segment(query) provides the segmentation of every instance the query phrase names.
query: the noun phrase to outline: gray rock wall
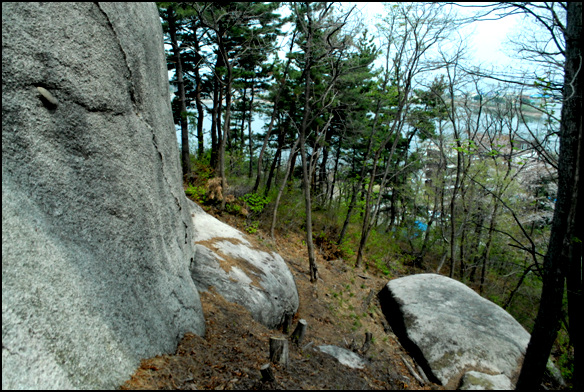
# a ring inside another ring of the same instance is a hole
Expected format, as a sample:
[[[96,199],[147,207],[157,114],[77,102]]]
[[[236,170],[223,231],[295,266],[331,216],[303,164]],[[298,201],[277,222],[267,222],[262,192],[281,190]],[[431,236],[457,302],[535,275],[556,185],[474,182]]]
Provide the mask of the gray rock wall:
[[[187,331],[204,334],[204,323],[199,297],[188,270],[194,253],[192,225],[182,187],[178,150],[171,112],[161,26],[154,3],[2,3],[2,388],[114,388],[130,376],[140,359],[175,350],[178,339]]]

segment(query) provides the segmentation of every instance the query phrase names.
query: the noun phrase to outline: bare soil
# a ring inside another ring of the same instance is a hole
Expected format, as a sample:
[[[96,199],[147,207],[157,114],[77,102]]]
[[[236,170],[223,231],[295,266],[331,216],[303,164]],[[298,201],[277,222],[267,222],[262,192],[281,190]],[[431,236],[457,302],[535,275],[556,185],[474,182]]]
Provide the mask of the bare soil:
[[[317,260],[320,278],[315,285],[309,282],[308,261],[302,235],[291,233],[273,240],[260,230],[247,238],[256,246],[269,251],[276,251],[284,258],[295,277],[300,299],[300,306],[289,331],[271,330],[253,320],[244,307],[226,301],[212,289],[200,294],[207,326],[205,336],[185,334],[174,354],[162,355],[143,360],[141,365],[120,389],[361,389],[443,389],[443,387],[427,382],[418,382],[403,361],[407,361],[417,374],[421,376],[413,360],[403,348],[387,323],[380,309],[377,294],[389,279],[375,270],[354,269],[341,259],[329,260],[332,254],[322,245]],[[274,336],[289,336],[300,318],[308,322],[307,334],[299,345],[290,342],[289,367],[271,364],[276,381],[266,382],[261,379],[260,367],[269,362],[269,337]],[[367,360],[365,369],[353,369],[339,363],[335,358],[315,348],[324,344],[337,346],[353,350]],[[242,222],[231,216],[218,217],[234,227],[242,228]],[[368,349],[362,350],[366,332],[372,333],[373,341]]]

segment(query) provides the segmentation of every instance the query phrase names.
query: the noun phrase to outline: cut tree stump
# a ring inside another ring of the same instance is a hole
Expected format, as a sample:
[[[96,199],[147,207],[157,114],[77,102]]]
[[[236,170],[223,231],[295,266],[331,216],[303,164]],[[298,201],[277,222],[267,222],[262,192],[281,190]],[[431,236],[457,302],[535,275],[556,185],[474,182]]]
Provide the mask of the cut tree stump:
[[[300,319],[294,331],[291,335],[291,340],[298,345],[300,345],[305,335],[307,324],[306,320],[304,319]]]
[[[363,313],[367,311],[375,293],[375,292],[372,288],[369,293],[365,299],[363,301],[362,305],[361,305]]]
[[[293,314],[287,313],[284,315],[284,319],[282,325],[282,329],[283,333],[288,334],[292,323]]]
[[[369,350],[371,344],[372,338],[372,333],[368,332],[366,332],[365,335],[365,340],[363,345],[360,351],[363,355],[364,354]]]
[[[289,351],[288,346],[288,341],[286,338],[274,337],[270,337],[269,348],[270,351],[269,356],[270,360],[274,363],[283,365],[284,367],[288,367],[288,355]]]
[[[262,378],[262,381],[267,382],[271,382],[275,381],[275,377],[270,363],[265,363],[267,364],[262,365],[260,369],[261,374]]]

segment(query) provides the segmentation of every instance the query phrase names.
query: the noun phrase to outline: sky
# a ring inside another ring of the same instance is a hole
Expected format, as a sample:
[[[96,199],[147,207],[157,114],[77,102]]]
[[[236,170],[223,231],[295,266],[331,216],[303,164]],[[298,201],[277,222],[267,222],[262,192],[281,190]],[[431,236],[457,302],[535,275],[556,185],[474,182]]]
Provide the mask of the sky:
[[[465,27],[460,31],[462,35],[468,37],[473,61],[477,64],[488,65],[496,65],[504,67],[512,64],[517,61],[508,57],[504,52],[504,45],[508,35],[513,33],[518,28],[521,18],[518,14],[498,20],[477,22],[470,26]],[[346,3],[347,7],[356,4],[358,9],[363,13],[367,22],[372,23],[377,19],[375,15],[384,14],[384,7],[382,2],[360,2],[358,3]],[[475,11],[458,7],[456,10],[460,13],[470,13]]]

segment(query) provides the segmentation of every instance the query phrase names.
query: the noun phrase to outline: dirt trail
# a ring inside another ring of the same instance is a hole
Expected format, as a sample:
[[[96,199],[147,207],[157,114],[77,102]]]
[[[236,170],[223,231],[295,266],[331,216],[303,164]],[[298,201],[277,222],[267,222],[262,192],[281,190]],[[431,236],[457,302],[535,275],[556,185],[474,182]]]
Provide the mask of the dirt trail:
[[[226,301],[212,290],[201,294],[207,330],[204,337],[188,333],[181,341],[175,354],[159,356],[144,360],[133,376],[120,387],[124,389],[444,389],[434,384],[420,384],[404,364],[405,359],[415,368],[415,364],[403,349],[382,315],[376,296],[388,279],[382,275],[353,269],[340,260],[326,261],[321,253],[317,261],[321,279],[315,284],[309,283],[307,258],[301,237],[291,234],[272,242],[260,233],[247,237],[258,247],[278,252],[286,261],[295,277],[300,298],[300,306],[292,324],[291,333],[299,319],[306,319],[308,327],[304,341],[298,346],[290,343],[289,368],[273,365],[275,382],[261,382],[260,367],[268,362],[269,340],[271,336],[289,336],[280,330],[271,330],[254,321],[243,307]],[[367,366],[363,370],[349,368],[341,364],[334,358],[315,349],[324,343],[354,350],[367,359]],[[365,353],[360,352],[367,332],[373,333],[373,342]],[[237,226],[237,221],[229,221],[230,225]]]

